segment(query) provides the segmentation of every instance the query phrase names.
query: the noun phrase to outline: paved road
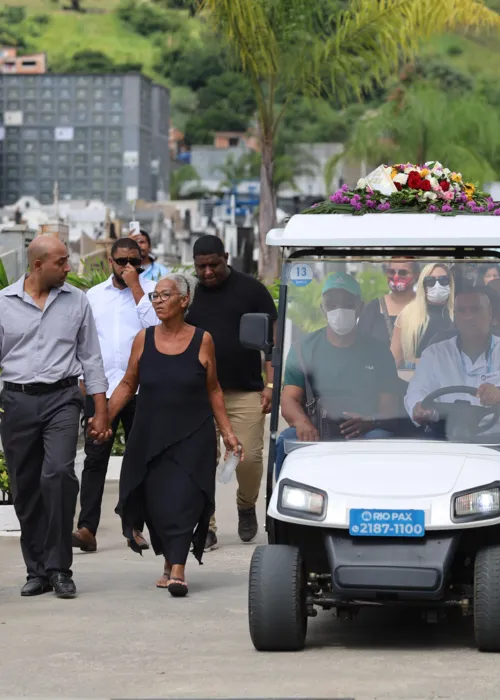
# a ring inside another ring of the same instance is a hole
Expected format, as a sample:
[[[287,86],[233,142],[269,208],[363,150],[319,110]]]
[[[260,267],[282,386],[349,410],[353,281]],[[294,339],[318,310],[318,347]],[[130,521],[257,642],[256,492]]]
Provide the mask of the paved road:
[[[287,697],[346,697],[360,700],[376,698],[387,700],[449,698],[456,700],[489,700],[500,695],[500,659],[494,655],[481,655],[474,649],[470,622],[461,620],[451,627],[421,625],[407,617],[365,614],[353,621],[335,622],[326,612],[311,621],[306,652],[298,654],[257,654],[251,645],[247,622],[247,572],[253,546],[240,544],[235,532],[234,484],[230,483],[217,491],[221,549],[207,554],[202,568],[192,558],[188,570],[191,594],[187,599],[175,600],[153,585],[161,570],[161,561],[148,551],[142,559],[125,548],[113,510],[117,491],[116,483],[107,485],[98,553],[76,555],[74,569],[80,596],[75,600],[61,601],[49,594],[35,599],[23,599],[18,595],[24,574],[17,539],[0,538],[0,697],[102,698]]]

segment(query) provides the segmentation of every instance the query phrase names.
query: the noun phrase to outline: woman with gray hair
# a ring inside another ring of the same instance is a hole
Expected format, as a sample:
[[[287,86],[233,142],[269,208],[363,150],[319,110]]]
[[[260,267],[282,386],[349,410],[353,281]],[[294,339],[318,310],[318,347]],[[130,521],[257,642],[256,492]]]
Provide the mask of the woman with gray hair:
[[[242,454],[241,444],[233,433],[225,408],[223,395],[217,378],[213,340],[207,332],[186,324],[185,316],[193,298],[196,281],[186,275],[172,273],[159,280],[150,298],[161,324],[139,332],[134,341],[126,374],[110,398],[108,410],[112,421],[139,389],[135,418],[124,456],[120,479],[119,502],[116,511],[122,518],[123,533],[132,549],[142,555],[133,538],[133,529],[137,511],[142,509],[155,553],[165,557],[164,574],[157,583],[158,587],[168,589],[172,596],[186,596],[185,566],[191,545],[195,556],[201,564],[210,518],[215,508],[215,483],[217,451],[214,417],[218,425],[228,453]]]

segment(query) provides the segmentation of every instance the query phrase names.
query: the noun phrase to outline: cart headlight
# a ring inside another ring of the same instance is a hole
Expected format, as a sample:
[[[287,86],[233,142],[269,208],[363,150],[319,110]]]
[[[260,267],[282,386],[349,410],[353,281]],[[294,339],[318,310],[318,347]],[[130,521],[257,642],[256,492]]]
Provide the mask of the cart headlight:
[[[496,487],[475,491],[457,496],[454,502],[454,511],[456,517],[478,516],[493,517],[500,514],[500,489]]]
[[[325,506],[325,499],[324,494],[304,488],[287,485],[283,487],[281,498],[281,505],[283,509],[291,510],[320,516],[323,514]]]

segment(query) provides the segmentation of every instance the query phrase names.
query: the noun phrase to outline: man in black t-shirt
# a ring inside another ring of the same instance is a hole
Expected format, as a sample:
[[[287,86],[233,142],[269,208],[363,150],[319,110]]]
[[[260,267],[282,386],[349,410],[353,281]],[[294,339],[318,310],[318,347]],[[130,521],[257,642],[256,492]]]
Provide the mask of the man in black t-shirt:
[[[272,392],[273,372],[270,361],[265,364],[265,384],[262,377],[262,358],[260,352],[244,348],[239,341],[240,320],[243,315],[249,313],[268,313],[275,322],[277,315],[275,304],[266,287],[253,277],[234,270],[227,264],[228,256],[220,239],[212,235],[204,235],[194,244],[193,255],[196,273],[199,281],[193,302],[186,319],[188,323],[202,328],[211,334],[215,345],[218,378],[224,394],[226,409],[235,432],[241,440],[245,453],[245,459],[236,470],[238,484],[237,503],[239,521],[238,533],[242,541],[251,542],[257,534],[258,528],[255,506],[258,498],[263,471],[263,455],[265,415],[270,412]],[[212,517],[205,550],[217,549],[215,517]]]

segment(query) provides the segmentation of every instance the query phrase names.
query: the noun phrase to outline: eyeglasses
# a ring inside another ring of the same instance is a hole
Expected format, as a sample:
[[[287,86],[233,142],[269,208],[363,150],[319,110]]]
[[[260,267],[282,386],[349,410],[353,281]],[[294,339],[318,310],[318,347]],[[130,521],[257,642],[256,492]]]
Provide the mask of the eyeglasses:
[[[424,288],[431,288],[435,286],[436,282],[439,282],[441,286],[448,286],[450,283],[450,276],[446,275],[436,277],[430,276],[425,277],[423,281]]]
[[[153,303],[159,301],[168,301],[172,296],[180,294],[177,292],[171,292],[165,291],[157,292],[155,291],[148,294],[149,300]]]
[[[399,269],[389,268],[386,270],[387,276],[391,277],[395,277],[396,275],[403,278],[411,275],[412,273],[406,269]]]
[[[128,264],[130,264],[135,267],[139,267],[141,265],[141,261],[139,258],[133,257],[135,258],[113,258],[114,262],[120,266],[125,266]]]

